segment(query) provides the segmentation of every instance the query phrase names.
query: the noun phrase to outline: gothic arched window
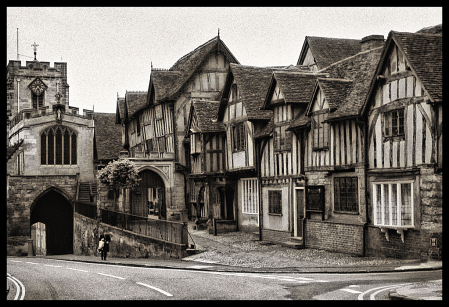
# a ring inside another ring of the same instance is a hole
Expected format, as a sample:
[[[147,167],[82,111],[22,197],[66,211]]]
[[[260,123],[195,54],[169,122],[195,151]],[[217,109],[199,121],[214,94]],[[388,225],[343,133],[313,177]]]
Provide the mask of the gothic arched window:
[[[77,164],[77,136],[75,132],[68,127],[60,126],[54,126],[43,131],[41,135],[41,165],[73,165]]]

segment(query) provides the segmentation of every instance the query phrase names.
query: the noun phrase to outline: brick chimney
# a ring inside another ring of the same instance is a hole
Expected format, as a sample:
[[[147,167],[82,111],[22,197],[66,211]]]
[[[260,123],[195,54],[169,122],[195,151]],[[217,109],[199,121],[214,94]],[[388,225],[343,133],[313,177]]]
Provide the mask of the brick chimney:
[[[370,35],[361,39],[360,44],[361,42],[361,51],[366,51],[374,48],[383,46],[384,44],[384,36],[382,35]]]

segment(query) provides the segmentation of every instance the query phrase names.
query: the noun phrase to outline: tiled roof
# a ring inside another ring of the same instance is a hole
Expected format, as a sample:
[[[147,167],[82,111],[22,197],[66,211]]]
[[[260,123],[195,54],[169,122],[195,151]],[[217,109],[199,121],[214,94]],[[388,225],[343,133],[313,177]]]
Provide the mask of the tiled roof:
[[[443,84],[442,75],[442,34],[412,33],[408,33],[391,31],[389,36],[391,35],[393,39],[404,52],[411,67],[414,70],[426,89],[433,99],[442,99],[442,88]]]
[[[149,88],[150,94],[153,89],[152,84],[155,92],[155,101],[159,101],[167,99],[173,99],[175,95],[179,92],[188,81],[210,53],[218,49],[224,53],[231,62],[238,63],[238,62],[221,39],[217,36],[198,47],[194,50],[180,58],[169,70],[152,70],[150,78],[150,83]]]
[[[146,106],[147,100],[147,92],[141,91],[127,91],[125,95],[125,101],[127,109],[128,117],[130,118],[139,110]]]
[[[96,113],[95,111],[94,115],[95,135],[95,139],[97,155],[97,160],[110,159],[117,159],[121,150],[123,150],[122,143],[122,136],[121,125],[115,124],[116,114],[112,113]]]
[[[299,116],[292,120],[290,125],[288,129],[290,130],[291,129],[302,127],[308,125],[310,122],[310,117],[306,116],[306,111],[299,115]]]
[[[125,102],[125,98],[123,97],[117,99],[116,118],[116,124],[118,124],[125,120],[126,118],[126,112],[125,114],[126,109]]]
[[[249,119],[260,119],[269,120],[272,115],[272,110],[263,110],[259,109],[263,106],[268,88],[269,87],[273,71],[280,69],[280,67],[260,67],[240,65],[231,63],[230,66],[230,71],[231,71],[238,88],[239,94],[247,113]]]
[[[273,116],[272,116],[269,122],[264,126],[260,129],[256,129],[254,133],[254,139],[256,139],[270,136],[272,132],[274,127],[274,123]]]
[[[312,94],[316,83],[317,78],[321,75],[314,74],[308,71],[308,73],[304,72],[280,71],[275,71],[273,74],[273,79],[279,87],[284,97],[285,103],[309,103]],[[266,106],[270,101],[265,101]],[[272,98],[267,96],[266,99],[270,99]],[[272,83],[274,85],[273,80]]]
[[[438,25],[426,27],[416,32],[417,33],[437,34],[442,34],[442,24],[440,24]]]
[[[317,82],[318,82],[320,88],[323,92],[330,109],[337,109],[345,99],[349,92],[352,88],[353,84],[352,80],[341,79],[329,78],[318,78]]]
[[[217,119],[217,114],[219,106],[219,101],[202,101],[194,100],[193,105],[194,111],[197,117],[197,121],[199,130],[203,133],[220,132],[225,132],[224,127],[222,122],[217,122],[216,117]]]
[[[329,114],[328,120],[336,119],[359,115],[366,98],[382,52],[384,47],[378,47],[347,58],[324,69],[318,72],[327,72],[331,77],[352,80],[352,87],[346,89],[346,94],[344,98],[340,103],[336,111]]]
[[[348,57],[356,54],[361,51],[361,47],[360,40],[352,39],[331,38],[325,37],[320,37],[306,36],[304,46],[308,46],[311,51],[319,70],[320,69],[323,69],[331,64]],[[301,61],[305,56],[306,49],[303,47],[302,51],[297,64],[301,64]]]

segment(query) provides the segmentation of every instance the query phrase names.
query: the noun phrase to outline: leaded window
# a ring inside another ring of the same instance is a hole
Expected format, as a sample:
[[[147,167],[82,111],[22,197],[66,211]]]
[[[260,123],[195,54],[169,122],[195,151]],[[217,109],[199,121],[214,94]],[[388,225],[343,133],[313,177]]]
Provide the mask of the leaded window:
[[[51,127],[43,131],[41,135],[41,165],[73,165],[77,164],[77,136],[75,132],[69,128],[61,126],[57,126],[55,127]]]
[[[282,214],[282,191],[280,190],[270,190],[269,192],[268,190],[269,206],[268,205],[269,212],[267,213],[276,214]]]
[[[357,194],[358,196],[357,189],[357,177],[335,177],[334,180],[334,211],[343,212],[347,212],[358,213],[358,205],[357,198],[358,200]]]

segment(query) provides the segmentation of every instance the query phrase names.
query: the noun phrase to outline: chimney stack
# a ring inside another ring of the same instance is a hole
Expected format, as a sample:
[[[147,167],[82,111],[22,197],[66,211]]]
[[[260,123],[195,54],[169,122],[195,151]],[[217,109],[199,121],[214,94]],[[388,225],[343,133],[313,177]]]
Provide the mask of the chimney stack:
[[[382,35],[370,35],[361,39],[361,51],[365,51],[370,50],[374,48],[383,46],[384,44],[384,36]]]

